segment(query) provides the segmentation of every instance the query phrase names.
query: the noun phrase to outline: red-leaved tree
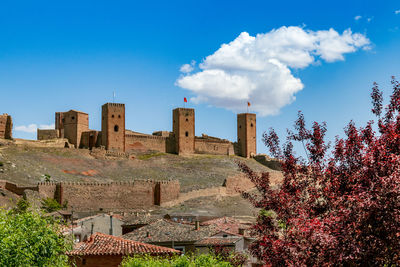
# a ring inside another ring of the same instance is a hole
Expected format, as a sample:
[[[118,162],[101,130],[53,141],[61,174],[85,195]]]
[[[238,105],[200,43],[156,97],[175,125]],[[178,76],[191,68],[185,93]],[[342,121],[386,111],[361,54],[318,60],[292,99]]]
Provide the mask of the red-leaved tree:
[[[306,128],[304,117],[300,112],[293,131],[289,133],[287,140],[282,148],[278,137],[273,129],[263,135],[263,140],[273,156],[280,160],[284,178],[282,183],[277,189],[270,186],[268,173],[256,174],[244,164],[239,164],[241,168],[255,184],[259,192],[257,194],[243,193],[244,197],[250,200],[255,207],[262,209],[253,230],[258,237],[252,248],[252,253],[269,266],[400,266],[400,83],[392,78],[393,91],[388,106],[383,110],[382,93],[375,82],[372,91],[372,112],[378,117],[377,134],[373,129],[374,122],[370,120],[365,127],[357,128],[352,121],[345,128],[345,138],[337,138],[331,152],[325,140],[326,125],[314,122],[310,130]],[[298,141],[303,143],[307,155],[306,159],[294,156],[292,141]]]

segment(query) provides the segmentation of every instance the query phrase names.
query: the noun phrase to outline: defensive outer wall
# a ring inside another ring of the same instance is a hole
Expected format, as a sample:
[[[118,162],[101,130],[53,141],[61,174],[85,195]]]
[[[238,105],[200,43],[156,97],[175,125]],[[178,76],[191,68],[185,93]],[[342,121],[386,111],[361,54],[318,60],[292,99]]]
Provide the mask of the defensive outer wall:
[[[167,206],[176,205],[193,198],[204,197],[216,195],[236,195],[242,191],[248,191],[254,189],[254,185],[244,174],[228,177],[221,186],[196,190],[181,194],[179,181],[175,180],[164,181],[142,180],[137,180],[129,182],[95,183],[65,182],[58,183],[52,182],[43,182],[39,183],[35,186],[20,186],[5,180],[0,180],[0,187],[23,197],[25,190],[32,190],[38,192],[40,197],[45,198],[54,198],[61,204],[67,203],[68,208],[72,208],[76,211],[102,211],[106,212],[111,211],[126,211],[138,209],[149,208],[155,205],[160,206]],[[282,173],[277,171],[271,171],[270,176],[271,180],[282,180]]]
[[[57,183],[53,182],[43,182],[39,183],[35,186],[19,186],[8,181],[0,180],[0,187],[19,195],[23,195],[25,190],[30,190],[37,191],[42,198],[54,198],[61,204],[67,203],[69,208],[73,208],[76,211],[119,211],[150,207],[154,205],[159,205],[179,198],[180,189],[180,185],[178,181],[171,180],[167,181],[137,180],[130,182],[94,183],[66,182]]]

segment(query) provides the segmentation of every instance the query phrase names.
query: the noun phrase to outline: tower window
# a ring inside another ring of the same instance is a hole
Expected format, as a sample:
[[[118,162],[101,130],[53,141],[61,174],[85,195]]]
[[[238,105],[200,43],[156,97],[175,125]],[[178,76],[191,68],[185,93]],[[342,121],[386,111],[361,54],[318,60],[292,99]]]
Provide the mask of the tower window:
[[[253,127],[253,123],[251,123],[251,127]]]
[[[112,115],[112,118],[114,118],[114,115]]]
[[[72,116],[71,119],[74,120],[75,118],[76,117]]]
[[[117,132],[118,132],[119,128],[119,126],[117,125],[114,126],[114,131]]]
[[[241,129],[241,125],[239,125],[239,129]]]
[[[187,130],[185,133],[186,138],[187,137],[189,136],[189,132]]]
[[[186,118],[186,122],[188,122],[188,118]]]
[[[118,115],[118,118],[121,118],[121,115]]]

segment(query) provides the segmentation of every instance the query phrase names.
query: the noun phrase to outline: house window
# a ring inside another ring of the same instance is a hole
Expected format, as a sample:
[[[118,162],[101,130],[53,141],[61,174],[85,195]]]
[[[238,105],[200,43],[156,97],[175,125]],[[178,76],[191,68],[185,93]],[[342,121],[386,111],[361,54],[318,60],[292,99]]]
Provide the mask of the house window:
[[[75,118],[76,117],[72,116],[71,119],[74,120]]]
[[[186,138],[187,137],[189,136],[189,132],[187,130],[185,133]]]
[[[119,128],[118,125],[115,125],[114,127],[114,131],[117,132],[118,132]]]
[[[82,259],[82,265],[86,265],[86,259]]]
[[[185,253],[185,247],[183,246],[174,246],[173,249],[180,251],[183,253]]]
[[[188,118],[186,118],[186,122],[188,122]]]

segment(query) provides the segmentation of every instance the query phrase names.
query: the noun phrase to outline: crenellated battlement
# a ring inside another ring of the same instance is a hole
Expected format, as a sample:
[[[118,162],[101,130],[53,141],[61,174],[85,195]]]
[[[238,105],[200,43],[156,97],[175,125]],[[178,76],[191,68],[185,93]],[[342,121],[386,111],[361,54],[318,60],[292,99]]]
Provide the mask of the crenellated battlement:
[[[126,105],[122,103],[105,103],[107,104],[103,104],[105,105],[113,107],[123,107]]]
[[[142,139],[159,140],[166,140],[170,137],[157,136],[149,135],[148,136],[144,135],[139,135],[129,134],[125,134],[126,138],[133,138]]]

